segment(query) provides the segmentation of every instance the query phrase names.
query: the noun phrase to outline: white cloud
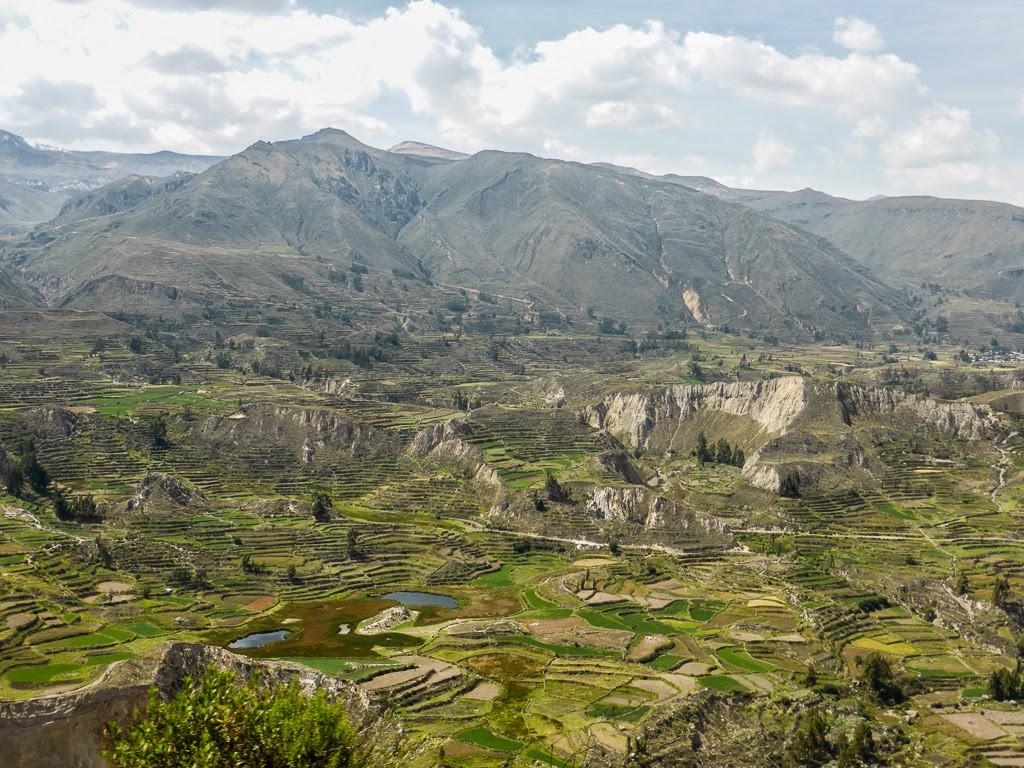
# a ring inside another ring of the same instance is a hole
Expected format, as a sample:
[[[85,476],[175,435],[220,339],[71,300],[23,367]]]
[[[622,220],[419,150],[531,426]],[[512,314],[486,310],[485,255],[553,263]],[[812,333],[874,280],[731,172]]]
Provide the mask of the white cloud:
[[[626,102],[603,101],[593,105],[587,110],[585,124],[589,127],[625,127],[649,130],[680,126],[682,122],[674,109],[661,104],[641,104]]]
[[[895,183],[918,191],[995,189],[1004,186],[999,169],[991,166],[991,156],[999,149],[998,137],[991,131],[974,128],[970,111],[936,102],[912,126],[894,133],[880,145],[887,175]]]
[[[856,17],[842,16],[835,18],[833,38],[836,43],[849,50],[862,53],[871,53],[885,49],[885,41],[877,27],[871,23]]]
[[[920,116],[919,120],[911,127],[895,133],[881,144],[883,157],[890,167],[903,168],[920,167],[943,161],[962,161],[979,155],[990,154],[998,149],[998,139],[992,131],[974,129],[970,111],[936,103]]]
[[[1024,94],[1022,94],[1018,101],[1017,107],[1017,111],[1019,116],[1024,117]]]
[[[759,172],[768,172],[780,169],[790,165],[795,156],[794,150],[771,132],[765,131],[758,136],[752,147],[753,166]]]
[[[728,94],[770,105],[825,110],[855,122],[917,104],[925,92],[917,67],[892,54],[876,56],[857,51],[840,58],[811,52],[791,57],[762,42],[734,35],[673,31],[658,22],[576,30],[558,39],[541,41],[504,59],[494,52],[459,11],[431,0],[418,0],[361,22],[305,10],[289,0],[184,0],[107,0],[103,3],[0,0],[0,19],[10,4],[17,5],[18,23],[0,26],[0,125],[38,140],[127,149],[153,149],[169,142],[176,150],[228,152],[261,138],[282,138],[328,125],[367,129],[369,142],[405,139],[375,116],[381,100],[396,99],[434,127],[439,138],[468,151],[493,146],[541,150],[551,138],[574,144],[588,128],[662,131],[695,126],[690,99]],[[96,101],[77,124],[66,115],[36,111],[19,95],[44,83],[94,88]]]
[[[854,126],[853,133],[854,137],[863,139],[878,138],[884,135],[888,131],[888,126],[884,118],[877,114],[859,119]]]
[[[705,81],[755,99],[794,107],[809,106],[838,110],[842,114],[854,116],[898,108],[923,96],[926,90],[919,78],[919,68],[893,54],[874,56],[854,52],[841,59],[811,52],[790,58],[766,43],[735,36],[727,36],[702,32],[691,32],[686,35],[682,54],[690,69]]]

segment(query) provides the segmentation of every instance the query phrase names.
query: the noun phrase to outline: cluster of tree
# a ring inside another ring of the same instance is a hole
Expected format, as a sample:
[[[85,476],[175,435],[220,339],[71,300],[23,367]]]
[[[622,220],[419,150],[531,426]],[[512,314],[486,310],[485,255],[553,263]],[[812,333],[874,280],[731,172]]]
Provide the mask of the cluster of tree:
[[[57,519],[65,522],[86,523],[90,524],[102,522],[103,518],[96,505],[93,496],[86,494],[66,495],[61,488],[55,488],[51,495],[53,510]]]
[[[333,502],[330,496],[321,490],[314,493],[312,500],[312,513],[315,521],[322,523],[330,522],[331,518],[331,511],[333,506]]]
[[[1016,701],[1024,699],[1024,676],[1020,659],[1018,659],[1017,667],[1013,670],[998,668],[991,673],[988,683],[988,693],[995,701]]]
[[[35,445],[32,440],[27,440],[22,443],[17,456],[9,456],[4,480],[7,493],[16,497],[21,497],[25,490],[26,483],[39,496],[47,496],[50,480],[49,473],[38,460]]]
[[[266,567],[262,564],[254,562],[251,555],[248,553],[242,556],[240,565],[244,573],[252,575],[258,575],[266,572]]]
[[[372,342],[367,344],[354,344],[348,341],[339,342],[328,349],[326,354],[331,358],[349,361],[362,368],[370,368],[374,362],[384,362],[390,359],[392,350],[400,346],[400,340],[396,331],[375,333]]]
[[[906,694],[902,686],[894,675],[889,660],[877,653],[872,653],[862,661],[860,678],[862,683],[875,700],[884,704],[897,704],[905,700]]]
[[[833,744],[828,737],[829,729],[824,716],[816,709],[811,709],[802,715],[787,743],[784,754],[785,765],[794,768],[816,768],[834,760],[838,768],[851,768],[877,765],[878,749],[870,723],[864,719],[855,728],[851,737],[844,732],[839,734]]]
[[[713,447],[708,442],[705,434],[702,430],[697,437],[697,442],[694,454],[701,466],[707,463],[715,463],[738,467],[742,467],[745,462],[745,455],[743,450],[737,447],[733,447],[728,441],[721,437]]]
[[[779,495],[788,498],[798,498],[800,495],[800,478],[799,473],[795,470],[789,470],[782,478],[780,482]]]
[[[600,319],[598,326],[599,333],[610,335],[625,335],[627,328],[627,324],[622,321],[617,321],[612,318],[606,317]]]
[[[549,501],[556,503],[568,503],[571,499],[570,495],[566,489],[561,485],[553,472],[547,470],[545,478],[545,492]]]
[[[199,590],[209,587],[210,583],[207,572],[202,568],[191,568],[179,566],[166,573],[165,578],[167,582],[180,587]]]
[[[995,606],[1002,608],[1006,608],[1010,600],[1010,585],[1007,577],[1001,575],[996,578],[993,585],[992,596],[992,601]]]
[[[190,679],[179,693],[166,701],[153,689],[144,712],[125,726],[113,723],[108,727],[109,746],[103,755],[117,768],[235,768],[239,766],[279,766],[283,768],[344,768],[374,765],[365,755],[361,755],[356,731],[350,723],[344,701],[331,701],[322,689],[309,696],[303,693],[296,682],[287,685],[265,686],[257,676],[241,685],[233,672],[210,669],[202,677]]]
[[[169,448],[171,444],[168,435],[168,425],[166,417],[163,413],[156,417],[151,425],[150,430],[151,445],[154,449],[161,450]]]

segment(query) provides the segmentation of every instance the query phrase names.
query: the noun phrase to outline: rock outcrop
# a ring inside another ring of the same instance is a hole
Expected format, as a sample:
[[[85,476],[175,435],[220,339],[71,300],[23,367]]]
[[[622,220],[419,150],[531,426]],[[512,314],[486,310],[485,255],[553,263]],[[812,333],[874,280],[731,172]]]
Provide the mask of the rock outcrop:
[[[144,477],[138,486],[136,492],[127,502],[126,509],[130,511],[144,508],[148,502],[155,500],[182,507],[190,507],[205,506],[207,501],[205,494],[200,489],[167,473],[151,472]]]
[[[923,395],[911,394],[888,388],[868,388],[840,382],[834,385],[844,422],[849,425],[855,417],[896,415],[902,411],[943,432],[959,439],[970,440],[980,440],[991,436],[998,428],[998,421],[993,411],[988,407],[965,401],[945,401]]]
[[[210,666],[232,670],[246,679],[258,670],[263,683],[270,685],[296,680],[303,690],[324,690],[332,699],[345,701],[354,725],[368,743],[394,744],[401,734],[399,725],[370,700],[369,695],[354,685],[295,664],[251,660],[216,647],[187,643],[174,643],[163,646],[152,655],[113,666],[99,683],[81,691],[18,702],[0,702],[0,752],[4,768],[109,768],[109,764],[102,756],[104,728],[112,721],[124,722],[145,703],[149,689],[155,686],[165,697],[178,690],[186,678],[201,675]]]
[[[477,481],[497,489],[502,487],[502,483],[496,470],[484,462],[481,452],[465,439],[464,428],[460,422],[450,420],[433,425],[422,430],[417,434],[408,450],[411,455],[417,458],[430,458],[442,462],[456,465],[465,470],[468,476]]]
[[[672,422],[681,422],[692,418],[700,411],[708,410],[752,418],[766,434],[782,434],[801,415],[807,404],[809,383],[801,377],[792,376],[756,382],[720,382],[704,385],[674,385],[655,393],[617,393],[584,410],[584,417],[591,426],[628,438],[633,445],[646,447],[655,427]]]
[[[615,488],[611,487],[596,487],[591,490],[584,501],[584,508],[592,519],[653,533],[670,532],[675,540],[684,540],[692,546],[730,546],[735,543],[730,529],[724,522],[714,517],[696,512],[642,487]]]
[[[720,382],[704,385],[674,385],[657,391],[616,393],[583,410],[582,418],[592,426],[620,437],[636,447],[654,450],[692,450],[696,431],[708,422],[728,430],[729,418],[739,419],[731,428],[748,455],[742,473],[752,485],[776,492],[785,473],[796,470],[806,488],[815,485],[823,477],[871,468],[869,458],[853,430],[857,425],[874,421],[904,429],[927,428],[959,440],[984,440],[999,432],[1000,422],[992,408],[965,401],[947,401],[888,388],[859,386],[841,382],[818,382],[797,375],[756,382]],[[708,433],[714,439],[715,428]]]

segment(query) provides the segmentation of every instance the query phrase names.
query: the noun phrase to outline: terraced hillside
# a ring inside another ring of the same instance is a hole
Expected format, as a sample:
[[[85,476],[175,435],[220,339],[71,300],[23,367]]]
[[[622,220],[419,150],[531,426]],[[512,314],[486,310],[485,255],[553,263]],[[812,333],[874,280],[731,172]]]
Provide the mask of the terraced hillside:
[[[416,322],[376,338],[360,328],[395,310],[356,297],[347,315],[237,302],[188,327],[96,312],[12,310],[0,314],[0,468],[9,487],[0,501],[0,697],[25,699],[100,682],[106,670],[170,640],[196,640],[263,657],[288,659],[354,682],[403,719],[416,764],[462,766],[611,764],[725,764],[763,737],[759,760],[780,760],[807,707],[828,711],[831,739],[856,722],[868,722],[886,759],[909,765],[958,765],[970,758],[1007,766],[1022,758],[1012,707],[985,699],[993,672],[1014,669],[1024,572],[1018,516],[1024,452],[1011,370],[965,364],[948,348],[937,361],[894,359],[883,348],[766,346],[747,337],[705,333],[638,337],[525,325],[515,302],[434,289],[466,303],[457,330]],[[905,701],[883,701],[865,693],[864,666],[873,658],[888,659]],[[399,298],[405,277],[349,272]],[[949,402],[917,391],[954,382],[967,400]],[[778,735],[750,729],[758,711],[769,712]],[[795,494],[779,495],[788,473],[797,475]]]

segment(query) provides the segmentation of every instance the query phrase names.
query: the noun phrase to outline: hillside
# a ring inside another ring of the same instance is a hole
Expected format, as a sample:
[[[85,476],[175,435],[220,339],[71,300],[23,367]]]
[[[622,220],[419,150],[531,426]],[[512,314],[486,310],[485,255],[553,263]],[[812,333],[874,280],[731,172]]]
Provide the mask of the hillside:
[[[809,188],[791,192],[732,188],[706,177],[674,175],[654,176],[629,168],[606,166],[626,175],[661,180],[689,187],[722,199],[735,202],[823,237],[881,277],[914,289],[925,283],[934,283],[952,291],[964,290],[979,297],[1015,301],[1024,298],[1024,208],[999,202],[928,197],[883,197],[860,201],[837,197]]]
[[[300,273],[356,262],[376,271],[401,273],[528,300],[541,312],[587,314],[627,323],[729,326],[794,338],[863,336],[898,319],[901,300],[825,241],[738,205],[672,183],[622,175],[606,169],[489,150],[457,162],[421,150],[393,152],[368,147],[342,131],[326,129],[299,140],[257,144],[195,176],[155,188],[151,182],[128,181],[97,191],[24,239],[7,247],[4,255],[56,303],[75,295],[75,306],[96,308],[82,297],[84,287],[112,279],[167,285],[191,294],[230,294],[242,281],[258,289],[261,273],[284,263]],[[119,306],[118,292],[102,291],[103,306]]]
[[[222,158],[209,156],[188,155],[165,151],[146,154],[119,153],[96,151],[71,151],[36,147],[15,134],[0,129],[0,233],[22,232],[55,216],[65,202],[77,195],[130,175],[164,177],[180,171],[194,173],[204,170]]]
[[[898,300],[827,243],[745,209],[676,185],[639,178],[624,180],[618,174],[594,167],[496,152],[485,152],[435,173],[425,191],[429,203],[403,231],[400,241],[422,257],[428,269],[450,281],[498,290],[516,284],[556,305],[567,303],[593,313],[646,321],[688,321],[706,325],[770,328],[811,335],[818,329],[827,334],[865,332],[872,314],[884,321]]]

